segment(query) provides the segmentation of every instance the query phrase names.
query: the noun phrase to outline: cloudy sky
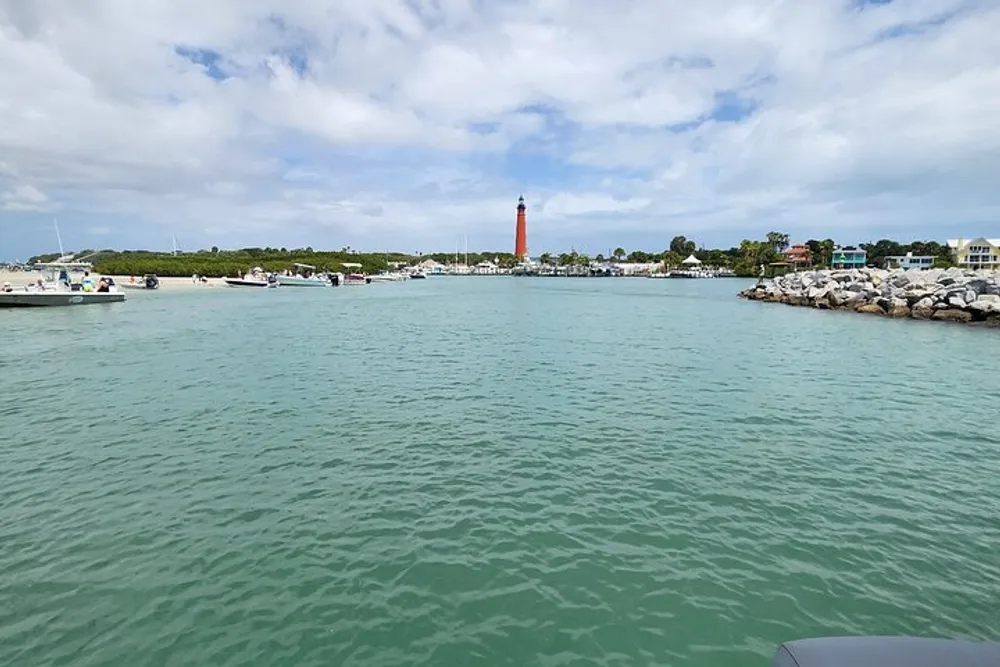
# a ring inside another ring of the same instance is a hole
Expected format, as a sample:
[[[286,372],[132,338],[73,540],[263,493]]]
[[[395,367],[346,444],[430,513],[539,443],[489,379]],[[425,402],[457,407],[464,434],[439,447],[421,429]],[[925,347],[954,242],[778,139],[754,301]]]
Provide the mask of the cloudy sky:
[[[676,233],[725,247],[776,228],[797,239],[831,236],[845,244],[887,235],[902,239],[1000,233],[1000,0],[374,0],[0,0],[0,260],[53,250],[55,216],[66,247],[169,248],[174,235],[183,248],[259,245],[416,251],[451,250],[467,236],[470,249],[512,249],[516,198],[523,192],[529,206],[529,246],[534,253],[570,247],[595,253],[613,247],[663,249]]]

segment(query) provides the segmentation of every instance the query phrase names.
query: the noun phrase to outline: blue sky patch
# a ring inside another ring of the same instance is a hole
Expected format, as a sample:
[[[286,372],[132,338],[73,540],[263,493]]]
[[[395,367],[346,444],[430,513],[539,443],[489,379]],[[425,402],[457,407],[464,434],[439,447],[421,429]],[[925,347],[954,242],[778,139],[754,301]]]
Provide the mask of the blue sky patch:
[[[309,63],[308,51],[314,40],[307,31],[290,24],[280,14],[271,14],[267,18],[265,23],[279,35],[282,46],[271,51],[271,55],[279,56],[286,61],[289,65],[300,77],[304,75],[308,69]]]
[[[716,106],[710,114],[710,119],[722,122],[739,122],[751,116],[757,108],[757,102],[741,97],[736,91],[716,91],[715,98]]]
[[[205,75],[217,81],[222,81],[230,77],[222,68],[223,60],[222,55],[217,51],[205,48],[197,48],[185,46],[175,46],[174,50],[176,54],[203,68]]]
[[[899,24],[888,28],[882,31],[875,37],[874,42],[876,43],[881,41],[914,35],[922,34],[939,27],[943,25],[956,16],[958,11],[942,14],[927,20],[923,21]]]

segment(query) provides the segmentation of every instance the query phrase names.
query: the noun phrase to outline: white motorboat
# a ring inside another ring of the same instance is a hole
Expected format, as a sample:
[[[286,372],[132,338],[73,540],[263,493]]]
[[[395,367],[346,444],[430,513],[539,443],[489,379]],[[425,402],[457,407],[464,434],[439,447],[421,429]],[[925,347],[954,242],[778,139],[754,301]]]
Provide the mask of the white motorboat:
[[[125,294],[119,291],[113,280],[108,277],[102,277],[95,283],[88,273],[92,265],[86,262],[72,262],[64,256],[53,262],[35,264],[35,268],[41,268],[43,275],[37,278],[33,284],[20,288],[15,288],[6,282],[0,289],[0,308],[17,307],[32,307],[63,306],[121,302],[125,301]],[[70,271],[81,270],[86,272],[81,283],[75,284],[71,282]]]
[[[289,271],[284,274],[277,274],[275,277],[279,287],[327,287],[331,286],[331,282],[326,276],[314,273],[316,267],[310,265],[295,263],[296,272],[292,275]]]
[[[273,275],[268,275],[259,267],[255,267],[241,278],[224,278],[224,282],[231,287],[254,287],[259,288],[278,287],[277,278]]]
[[[423,269],[417,268],[412,268],[408,274],[411,279],[426,279],[427,275]]]
[[[399,272],[382,272],[370,277],[372,283],[393,282],[399,282],[407,280],[409,277],[407,274]]]

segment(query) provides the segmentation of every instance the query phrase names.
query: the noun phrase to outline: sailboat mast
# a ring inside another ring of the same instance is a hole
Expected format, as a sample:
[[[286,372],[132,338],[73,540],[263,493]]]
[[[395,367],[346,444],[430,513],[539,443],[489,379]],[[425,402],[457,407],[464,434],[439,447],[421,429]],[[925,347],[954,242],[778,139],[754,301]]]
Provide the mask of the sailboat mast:
[[[60,257],[64,257],[65,255],[62,242],[61,237],[56,218],[54,216],[53,221],[55,231],[57,236],[58,246],[59,244]]]
[[[466,233],[465,236],[465,264],[468,268],[468,237]]]

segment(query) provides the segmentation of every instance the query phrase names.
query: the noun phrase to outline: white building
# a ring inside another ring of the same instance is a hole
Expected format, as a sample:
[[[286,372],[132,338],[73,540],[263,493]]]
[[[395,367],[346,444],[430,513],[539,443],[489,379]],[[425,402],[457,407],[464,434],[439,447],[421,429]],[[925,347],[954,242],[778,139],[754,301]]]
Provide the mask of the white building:
[[[909,251],[905,256],[889,256],[885,258],[885,264],[884,268],[889,269],[895,268],[925,270],[933,268],[935,256],[924,256],[914,255]]]
[[[447,267],[444,265],[432,259],[427,259],[416,265],[426,273],[432,275],[441,275],[447,273]]]

